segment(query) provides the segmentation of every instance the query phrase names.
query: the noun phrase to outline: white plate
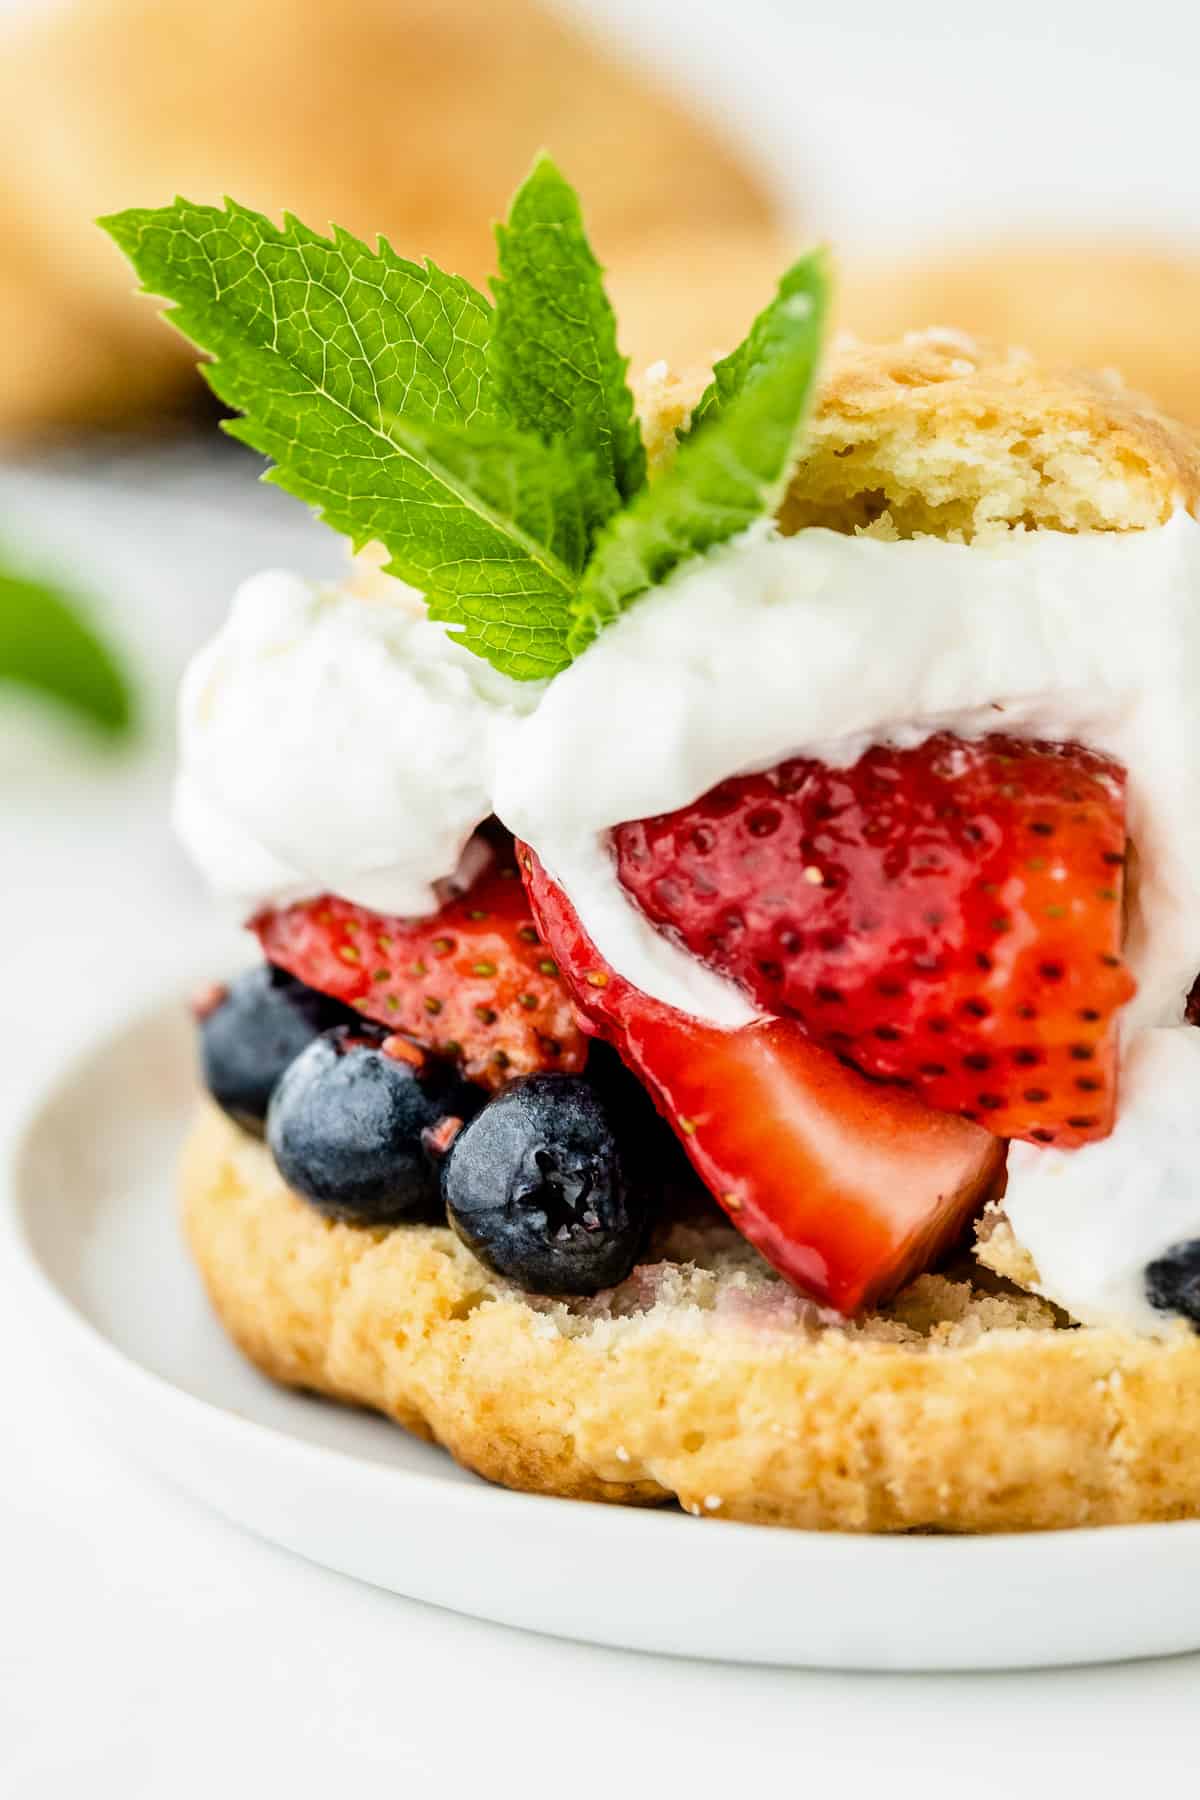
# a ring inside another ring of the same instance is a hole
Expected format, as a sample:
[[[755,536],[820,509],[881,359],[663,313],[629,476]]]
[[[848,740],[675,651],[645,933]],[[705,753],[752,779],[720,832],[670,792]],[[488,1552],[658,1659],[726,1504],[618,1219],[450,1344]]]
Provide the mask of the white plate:
[[[239,1358],[210,1316],[176,1233],[172,1166],[193,1093],[191,1032],[182,1005],[136,1019],[59,1078],[17,1143],[5,1212],[10,1250],[43,1332],[111,1437],[177,1484],[233,1520],[313,1560],[406,1595],[516,1626],[633,1649],[775,1663],[861,1669],[984,1669],[1102,1661],[1200,1648],[1200,1522],[994,1538],[858,1538],[778,1530],[517,1495],[489,1486],[381,1419],[275,1389]]]

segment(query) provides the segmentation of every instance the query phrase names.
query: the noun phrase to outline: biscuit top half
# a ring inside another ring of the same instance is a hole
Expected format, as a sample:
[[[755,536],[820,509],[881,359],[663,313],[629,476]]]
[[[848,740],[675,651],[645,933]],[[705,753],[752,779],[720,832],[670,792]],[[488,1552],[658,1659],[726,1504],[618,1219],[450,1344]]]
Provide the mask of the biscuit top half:
[[[889,538],[929,535],[969,542],[1012,530],[1042,528],[1068,532],[1141,530],[1163,523],[1180,504],[1195,512],[1200,502],[1200,433],[1165,417],[1113,375],[1041,366],[1022,351],[996,349],[951,331],[933,330],[877,347],[841,339],[830,359],[803,452],[779,516],[785,532],[813,525]],[[659,364],[642,378],[638,395],[652,471],[671,459],[676,429],[685,423],[709,378],[705,369],[672,374]]]

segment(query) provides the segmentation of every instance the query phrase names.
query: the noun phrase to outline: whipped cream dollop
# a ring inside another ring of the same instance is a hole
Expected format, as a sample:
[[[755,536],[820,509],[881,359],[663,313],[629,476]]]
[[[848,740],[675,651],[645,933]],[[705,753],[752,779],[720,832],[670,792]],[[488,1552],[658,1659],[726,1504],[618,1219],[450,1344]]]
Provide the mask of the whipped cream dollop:
[[[512,722],[538,705],[540,686],[511,681],[455,642],[443,627],[429,620],[422,599],[398,582],[379,578],[360,589],[314,586],[283,572],[266,572],[241,585],[225,626],[189,665],[180,694],[180,769],[173,808],[176,830],[212,886],[247,915],[261,907],[329,891],[373,909],[412,916],[436,909],[435,883],[454,874],[470,834],[491,813],[497,761]]]
[[[1014,1146],[1006,1207],[1048,1293],[1074,1315],[1158,1330],[1170,1323],[1147,1306],[1136,1271],[1181,1238],[1200,1237],[1200,1173],[1189,1204],[1181,1152],[1175,1202],[1156,1207],[1152,1166],[1144,1188],[1127,1176],[1142,1151],[1152,1160],[1148,1085],[1136,1080],[1145,1041],[1200,1044],[1200,1033],[1182,1024],[1186,992],[1200,968],[1200,525],[1181,510],[1159,529],[1125,534],[1015,533],[967,546],[930,538],[893,542],[810,529],[786,539],[765,524],[683,569],[604,631],[584,655],[543,689],[506,681],[416,611],[406,588],[388,582],[391,599],[315,590],[274,574],[241,589],[229,624],[189,671],[183,692],[178,824],[197,859],[218,888],[250,905],[328,889],[396,914],[428,910],[435,883],[451,874],[471,827],[493,810],[533,847],[568,894],[601,954],[640,988],[681,1009],[733,1027],[755,1016],[744,994],[654,931],[618,886],[608,839],[613,825],[681,807],[727,777],[801,754],[848,766],[873,742],[913,745],[937,730],[1079,741],[1115,756],[1128,770],[1128,823],[1140,870],[1130,896],[1127,954],[1140,987],[1125,1016],[1128,1067],[1117,1130],[1108,1141],[1071,1154]],[[1179,1122],[1200,1105],[1192,1049],[1179,1049],[1162,1064]]]
[[[1177,1321],[1150,1305],[1146,1283],[1147,1265],[1173,1247],[1200,1236],[1200,1028],[1146,1028],[1127,1043],[1121,1069],[1121,1101],[1114,1132],[1106,1139],[1063,1152],[1012,1142],[1008,1154],[1009,1185],[1003,1204],[1014,1233],[1032,1256],[1037,1270],[1037,1291],[1065,1305],[1075,1319],[1094,1325],[1117,1323],[1153,1336],[1168,1332]]]

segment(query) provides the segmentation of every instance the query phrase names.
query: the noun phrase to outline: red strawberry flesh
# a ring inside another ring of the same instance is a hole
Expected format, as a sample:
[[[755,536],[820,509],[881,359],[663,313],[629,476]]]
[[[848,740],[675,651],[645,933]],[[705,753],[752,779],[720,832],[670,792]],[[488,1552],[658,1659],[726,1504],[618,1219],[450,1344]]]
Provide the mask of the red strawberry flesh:
[[[1135,986],[1120,957],[1125,839],[1123,770],[1111,760],[1084,749],[993,736],[973,743],[940,733],[913,750],[875,747],[845,770],[800,758],[723,784],[676,813],[620,826],[614,834],[619,879],[647,917],[701,960],[736,981],[767,1013],[800,1021],[813,1039],[875,1078],[904,1083],[929,1104],[983,1122],[998,1135],[1070,1147],[1111,1131],[1116,1084],[1116,1014]]]
[[[384,916],[330,895],[260,915],[252,923],[267,958],[314,988],[344,1002],[434,1052],[457,1059],[468,1076],[495,1089],[518,1075],[544,1071],[574,1072],[585,1065],[587,1045],[561,977],[536,928],[516,867],[509,856],[489,866],[465,892],[447,902],[435,916],[413,919]]]
[[[872,1083],[818,1047],[794,1020],[765,1020],[734,1031],[700,1022],[644,995],[600,959],[566,896],[526,848],[521,853],[525,878],[541,930],[592,1029],[610,1041],[650,1091],[702,1178],[744,1235],[786,1276],[821,1301],[848,1315],[885,1299],[954,1239],[994,1186],[1003,1165],[1004,1147],[985,1130],[959,1118],[933,1111],[909,1093]]]

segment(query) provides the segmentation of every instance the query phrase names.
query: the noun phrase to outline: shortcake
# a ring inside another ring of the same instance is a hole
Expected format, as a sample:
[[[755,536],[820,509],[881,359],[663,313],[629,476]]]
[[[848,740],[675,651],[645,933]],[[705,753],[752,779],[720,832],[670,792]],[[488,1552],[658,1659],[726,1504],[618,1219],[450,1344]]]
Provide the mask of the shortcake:
[[[682,1506],[705,1516],[851,1531],[1028,1529],[1200,1515],[1200,1034],[1188,1017],[1200,948],[1200,443],[1108,378],[1063,372],[939,329],[884,346],[821,345],[829,272],[820,255],[795,264],[741,346],[709,373],[647,372],[634,407],[573,194],[543,159],[502,227],[494,307],[438,270],[234,209],[161,209],[108,222],[149,288],[170,298],[246,437],[360,552],[339,584],[268,572],[247,583],[183,683],[176,825],[199,867],[256,934],[261,960],[197,1002],[205,1099],[182,1160],[186,1233],[217,1313],[239,1347],[276,1380],[376,1408],[501,1483],[551,1495]]]

